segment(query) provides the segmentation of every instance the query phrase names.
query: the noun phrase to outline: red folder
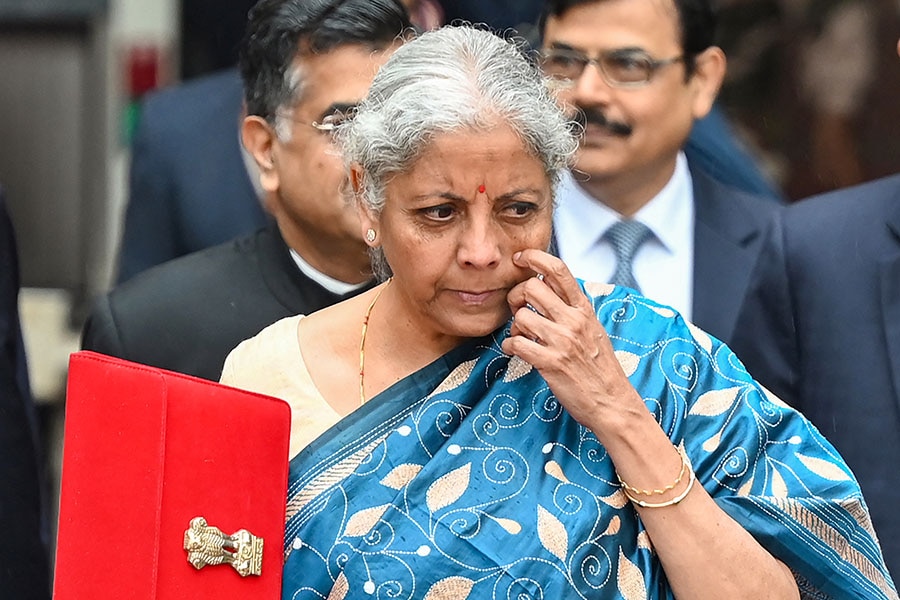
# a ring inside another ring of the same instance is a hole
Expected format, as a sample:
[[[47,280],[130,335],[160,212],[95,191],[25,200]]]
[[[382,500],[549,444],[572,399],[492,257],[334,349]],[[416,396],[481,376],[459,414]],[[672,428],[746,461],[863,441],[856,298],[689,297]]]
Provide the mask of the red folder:
[[[289,443],[290,408],[281,400],[90,352],[73,353],[69,366],[54,596],[55,600],[104,598],[155,599],[280,598]],[[203,538],[216,538],[216,531],[243,539],[254,535],[254,548],[262,547],[260,575],[242,575],[227,562],[237,553],[233,547],[223,553],[225,563],[197,568],[190,563],[186,533],[196,516],[218,529]]]

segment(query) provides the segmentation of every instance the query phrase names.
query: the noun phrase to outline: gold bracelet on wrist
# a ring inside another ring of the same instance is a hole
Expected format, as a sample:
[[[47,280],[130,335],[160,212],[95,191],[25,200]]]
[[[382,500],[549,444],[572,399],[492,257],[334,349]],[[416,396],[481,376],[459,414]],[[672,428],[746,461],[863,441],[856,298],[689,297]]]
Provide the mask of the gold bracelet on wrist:
[[[632,496],[627,490],[623,488],[623,492],[630,501],[639,506],[646,508],[661,508],[675,505],[681,502],[690,492],[696,479],[695,473],[689,465],[687,468],[689,472],[689,478],[687,486],[684,491],[677,496],[668,501],[657,503],[652,503],[643,501]]]
[[[655,495],[662,495],[673,489],[682,481],[686,471],[689,467],[687,459],[683,452],[679,449],[677,449],[679,455],[681,459],[681,469],[676,479],[670,484],[660,489],[646,490],[634,487],[626,483],[616,471],[616,475],[621,486],[626,493],[648,496]]]

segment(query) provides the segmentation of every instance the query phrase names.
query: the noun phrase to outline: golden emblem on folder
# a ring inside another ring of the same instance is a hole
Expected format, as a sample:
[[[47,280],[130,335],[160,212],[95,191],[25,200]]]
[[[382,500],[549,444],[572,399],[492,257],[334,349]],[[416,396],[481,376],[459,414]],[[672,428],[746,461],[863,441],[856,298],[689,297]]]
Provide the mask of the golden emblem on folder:
[[[260,575],[264,540],[243,529],[227,536],[220,528],[209,525],[204,517],[199,516],[192,519],[184,535],[184,548],[187,552],[187,561],[198,570],[206,566],[229,564],[242,576]]]

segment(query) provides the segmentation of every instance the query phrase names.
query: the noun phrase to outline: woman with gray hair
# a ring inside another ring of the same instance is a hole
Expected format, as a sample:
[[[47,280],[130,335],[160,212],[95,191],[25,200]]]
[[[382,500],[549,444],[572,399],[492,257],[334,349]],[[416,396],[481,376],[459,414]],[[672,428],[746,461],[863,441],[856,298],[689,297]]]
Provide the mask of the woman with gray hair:
[[[365,240],[384,266],[385,282],[369,292],[310,315],[284,319],[237,347],[228,358],[222,382],[285,398],[293,406],[292,449],[285,546],[284,598],[732,598],[796,598],[803,595],[836,598],[895,598],[853,476],[835,451],[802,416],[764,393],[724,345],[682,320],[678,314],[627,289],[577,281],[560,260],[548,254],[555,183],[577,147],[572,131],[544,81],[516,44],[474,27],[431,31],[398,49],[377,74],[367,98],[339,133]]]

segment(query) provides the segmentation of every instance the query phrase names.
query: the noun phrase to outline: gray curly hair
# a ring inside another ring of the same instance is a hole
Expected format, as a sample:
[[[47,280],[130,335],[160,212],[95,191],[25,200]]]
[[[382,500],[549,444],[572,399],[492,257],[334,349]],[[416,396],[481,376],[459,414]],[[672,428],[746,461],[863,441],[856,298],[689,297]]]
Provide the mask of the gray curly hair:
[[[355,117],[343,124],[337,134],[346,168],[357,165],[363,170],[356,197],[373,213],[379,214],[384,207],[386,186],[393,176],[410,168],[432,140],[438,135],[464,130],[488,130],[506,124],[518,135],[532,155],[539,159],[554,189],[563,171],[570,165],[578,145],[570,123],[558,105],[545,78],[525,53],[523,43],[499,37],[489,31],[467,25],[443,28],[425,33],[400,47],[379,70]],[[379,251],[373,254],[373,266],[380,279],[389,274]]]

